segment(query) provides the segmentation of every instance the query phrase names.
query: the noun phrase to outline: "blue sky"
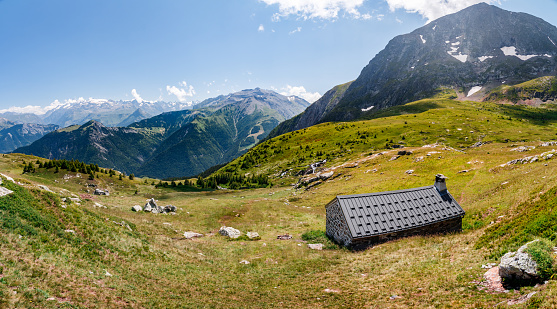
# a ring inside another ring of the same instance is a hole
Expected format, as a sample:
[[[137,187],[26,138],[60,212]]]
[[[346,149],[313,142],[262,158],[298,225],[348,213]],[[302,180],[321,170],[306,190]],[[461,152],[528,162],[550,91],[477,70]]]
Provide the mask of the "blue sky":
[[[133,0],[0,0],[0,110],[15,106],[45,106],[53,102],[79,98],[114,99],[131,99],[135,96],[144,100],[193,101],[250,88],[260,87],[303,96],[312,101],[335,85],[355,79],[363,68],[394,36],[409,32],[425,24],[428,20],[478,2],[474,0],[163,0],[150,1]],[[531,13],[557,26],[557,0],[500,0],[491,3],[508,10]]]

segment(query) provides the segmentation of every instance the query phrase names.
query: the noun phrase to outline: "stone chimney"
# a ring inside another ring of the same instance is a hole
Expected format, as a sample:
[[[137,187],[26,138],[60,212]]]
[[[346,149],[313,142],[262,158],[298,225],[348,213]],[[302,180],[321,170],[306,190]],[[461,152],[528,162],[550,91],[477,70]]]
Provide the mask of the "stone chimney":
[[[444,175],[440,174],[437,174],[435,179],[435,183],[434,185],[440,193],[446,193],[447,189],[446,184],[446,179],[447,179]]]

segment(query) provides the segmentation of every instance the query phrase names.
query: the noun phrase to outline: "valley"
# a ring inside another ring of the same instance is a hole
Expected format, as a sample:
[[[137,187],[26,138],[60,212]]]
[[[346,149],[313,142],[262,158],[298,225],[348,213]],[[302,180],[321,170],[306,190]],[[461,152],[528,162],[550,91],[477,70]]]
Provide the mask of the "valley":
[[[344,77],[322,96],[297,86],[244,89],[220,96],[221,89],[236,89],[237,81],[199,78],[206,100],[186,102],[196,96],[194,86],[183,80],[170,82],[147,95],[160,97],[157,101],[143,100],[135,87],[131,92],[134,100],[70,99],[45,106],[13,107],[0,115],[0,308],[557,308],[557,92],[557,27],[535,16],[507,11],[491,4],[476,3],[460,11],[432,19],[415,30],[392,38],[351,81],[343,83]],[[281,5],[273,20],[277,29],[261,24],[256,28],[258,40],[279,34],[278,22],[292,13]],[[236,62],[235,72],[252,83],[261,81],[249,64],[222,58],[223,73],[225,62]],[[359,14],[358,5],[343,13],[355,17],[351,22],[381,22],[384,15]],[[227,52],[239,57],[250,52],[224,40],[217,49],[206,46],[208,55],[227,45]],[[299,27],[287,32],[289,40],[318,30]],[[367,237],[379,241],[353,249],[339,244],[364,244]],[[300,14],[296,22],[317,20]],[[359,195],[374,193],[375,203]],[[279,80],[282,73],[264,69]],[[288,80],[296,81],[297,74],[289,72]],[[260,44],[261,54],[272,54]],[[175,95],[177,102],[162,101]],[[184,53],[198,50],[188,46]]]
[[[101,174],[93,181],[64,170],[57,174],[40,168],[34,173],[21,174],[23,161],[33,162],[38,158],[16,154],[0,157],[0,171],[20,184],[12,184],[2,175],[4,186],[15,192],[0,199],[37,201],[37,211],[48,220],[53,215],[61,219],[55,224],[62,232],[36,226],[37,233],[30,233],[5,221],[12,216],[33,226],[33,219],[25,219],[25,208],[2,206],[3,220],[1,304],[46,308],[77,304],[87,307],[195,307],[202,303],[207,307],[292,307],[303,308],[351,306],[357,308],[375,306],[388,308],[405,307],[467,307],[490,306],[536,292],[530,302],[546,307],[554,306],[556,287],[554,280],[540,287],[525,287],[510,293],[499,294],[482,291],[483,265],[496,261],[502,248],[517,248],[518,244],[489,236],[494,227],[511,224],[524,203],[544,198],[555,188],[557,159],[502,166],[512,160],[551,152],[556,146],[542,146],[540,142],[555,139],[552,127],[556,124],[550,105],[542,112],[535,108],[438,99],[427,102],[419,102],[385,111],[393,116],[352,123],[326,124],[295,133],[279,156],[264,156],[258,148],[287,137],[278,137],[258,146],[239,159],[259,153],[261,171],[270,172],[274,187],[260,189],[207,191],[154,186],[156,179],[120,179]],[[405,238],[378,245],[365,251],[355,252],[340,248],[313,231],[325,231],[324,205],[336,195],[382,191],[430,185],[435,173],[444,173],[448,178],[447,187],[466,211],[462,233]],[[307,163],[322,159],[309,156],[319,144],[308,143],[310,149],[295,149],[297,139],[318,143],[319,134],[329,135],[331,144],[350,141],[349,136],[365,129],[383,132],[381,145],[341,143],[343,156],[334,148],[323,152],[330,158],[322,169],[334,171],[334,176],[315,187],[292,187],[301,176],[278,173],[287,168],[307,168]],[[178,208],[176,216],[131,212],[132,205],[142,205],[152,197],[161,205],[173,204]],[[231,241],[217,233],[224,224],[244,232],[257,231],[262,239]],[[434,136],[413,140],[408,132],[437,123],[436,114],[444,118]],[[401,134],[407,136],[403,150],[412,153],[393,160],[401,149],[384,149],[386,135],[399,143]],[[94,196],[87,182],[110,191],[110,196]],[[306,246],[314,241],[325,242],[327,250],[315,251]],[[187,239],[182,236],[187,230],[204,234],[202,238]],[[479,140],[470,134],[486,135],[482,146],[472,147]],[[65,203],[60,198],[76,196],[82,201]],[[488,124],[507,116],[496,130]],[[305,157],[296,166],[289,164],[293,157]],[[277,240],[277,235],[292,234],[292,240]],[[521,146],[536,147],[526,152],[515,151]],[[38,188],[39,184],[48,187],[52,194]],[[116,223],[122,221],[130,226],[131,231]],[[232,161],[224,170],[240,165]],[[254,173],[256,169],[251,167],[241,173]],[[161,293],[171,297],[160,298]]]

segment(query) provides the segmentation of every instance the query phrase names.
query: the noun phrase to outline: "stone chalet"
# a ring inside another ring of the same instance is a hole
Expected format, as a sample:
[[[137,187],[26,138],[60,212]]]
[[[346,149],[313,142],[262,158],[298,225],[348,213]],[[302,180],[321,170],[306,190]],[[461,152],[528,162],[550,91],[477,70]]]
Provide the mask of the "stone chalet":
[[[337,243],[356,250],[365,248],[371,245],[397,238],[415,235],[422,235],[455,232],[462,231],[462,220],[465,212],[448,191],[446,185],[446,178],[442,175],[437,175],[433,186],[395,191],[353,195],[338,196],[326,205],[326,234]]]

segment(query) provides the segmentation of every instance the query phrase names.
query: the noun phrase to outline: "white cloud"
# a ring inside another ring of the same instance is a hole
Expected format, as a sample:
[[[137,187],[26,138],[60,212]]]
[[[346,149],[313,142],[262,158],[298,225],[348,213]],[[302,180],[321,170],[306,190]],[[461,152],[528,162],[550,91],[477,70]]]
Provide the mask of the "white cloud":
[[[298,28],[294,30],[289,32],[290,35],[294,34],[298,32],[301,32],[302,28],[303,27],[296,27]]]
[[[143,100],[139,94],[137,93],[136,89],[132,89],[131,93],[134,98],[138,103],[142,103],[143,101]]]
[[[454,13],[472,5],[483,2],[490,3],[500,2],[497,0],[385,0],[388,4],[391,11],[394,11],[398,9],[403,9],[410,13],[418,13],[428,20],[428,24],[431,21],[443,16]]]
[[[305,87],[301,86],[293,86],[287,85],[280,94],[284,95],[285,96],[292,96],[292,95],[300,97],[304,99],[310,103],[312,103],[318,100],[321,96],[318,92],[314,92],[314,93],[306,91]]]
[[[260,24],[258,28],[259,33],[260,32],[264,32],[265,30],[264,26],[262,25],[264,24]]]
[[[345,13],[348,16],[358,19],[363,18],[368,19],[372,17],[367,14],[361,14],[358,10],[362,5],[365,0],[259,0],[269,5],[279,5],[279,12],[274,15],[274,20],[280,20],[281,17],[286,17],[290,15],[296,15],[304,19],[337,19],[341,11]]]
[[[179,88],[175,86],[166,86],[166,89],[169,95],[175,95],[180,102],[185,102],[187,101],[187,97],[193,97],[196,93],[193,86],[189,85],[184,81],[179,83],[179,87],[180,86],[185,88]]]

